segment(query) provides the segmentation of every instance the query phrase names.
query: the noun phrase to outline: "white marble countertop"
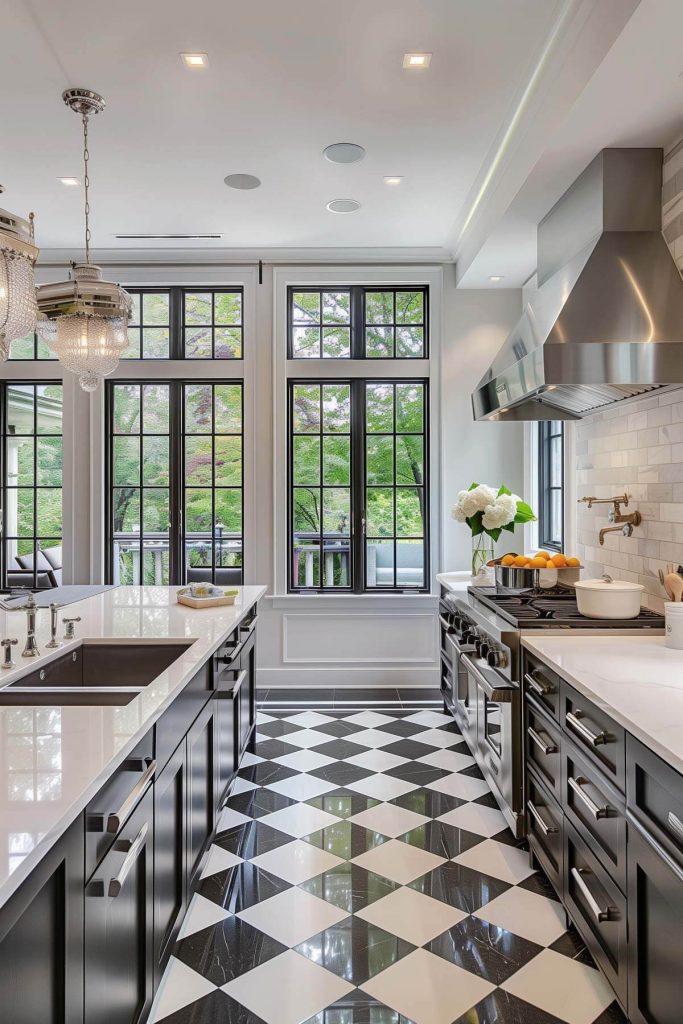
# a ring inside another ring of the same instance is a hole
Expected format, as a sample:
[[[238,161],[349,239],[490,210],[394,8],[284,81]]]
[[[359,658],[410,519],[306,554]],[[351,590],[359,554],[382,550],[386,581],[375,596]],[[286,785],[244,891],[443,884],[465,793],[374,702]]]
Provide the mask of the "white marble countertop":
[[[465,570],[461,571],[455,571],[437,574],[437,582],[452,592],[466,592],[467,588],[473,584],[473,580],[470,570]]]
[[[127,705],[100,707],[76,706],[0,707],[0,905],[4,903],[72,822],[197,671],[239,623],[267,589],[261,585],[240,587],[235,605],[196,610],[176,603],[174,587],[120,587],[69,605],[68,616],[81,616],[76,639],[51,652],[44,647],[49,637],[49,611],[40,609],[37,614],[37,642],[42,656],[30,659],[20,657],[26,633],[25,612],[0,612],[0,637],[18,637],[19,643],[13,650],[17,668],[1,672],[0,689],[85,642],[116,639],[122,642],[194,640],[187,650]]]
[[[573,633],[569,636],[527,634],[522,637],[523,646],[540,657],[580,692],[595,703],[640,741],[683,774],[683,652],[666,648],[664,637],[623,636],[578,636]]]

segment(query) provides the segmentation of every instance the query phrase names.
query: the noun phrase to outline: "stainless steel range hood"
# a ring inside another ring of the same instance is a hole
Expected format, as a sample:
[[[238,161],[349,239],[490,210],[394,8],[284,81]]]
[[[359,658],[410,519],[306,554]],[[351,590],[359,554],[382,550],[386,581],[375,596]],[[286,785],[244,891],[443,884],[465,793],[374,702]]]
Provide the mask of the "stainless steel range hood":
[[[472,395],[475,419],[516,420],[576,419],[611,404],[660,388],[683,385],[683,281],[661,232],[662,149],[604,149],[597,156],[538,226],[538,287],[521,318]]]

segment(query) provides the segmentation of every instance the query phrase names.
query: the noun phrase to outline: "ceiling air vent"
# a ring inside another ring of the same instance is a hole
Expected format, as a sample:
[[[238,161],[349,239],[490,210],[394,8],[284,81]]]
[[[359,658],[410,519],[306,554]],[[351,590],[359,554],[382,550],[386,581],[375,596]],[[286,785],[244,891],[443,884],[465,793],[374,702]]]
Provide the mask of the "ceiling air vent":
[[[194,240],[192,239],[205,240],[218,239],[222,238],[222,234],[217,233],[191,234],[172,233],[170,234],[116,234],[115,237],[122,240]]]

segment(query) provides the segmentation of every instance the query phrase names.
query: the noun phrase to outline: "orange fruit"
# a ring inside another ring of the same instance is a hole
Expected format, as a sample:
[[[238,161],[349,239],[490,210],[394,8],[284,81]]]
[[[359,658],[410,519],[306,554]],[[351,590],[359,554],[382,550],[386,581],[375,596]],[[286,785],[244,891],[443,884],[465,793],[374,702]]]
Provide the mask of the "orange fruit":
[[[555,567],[558,568],[566,567],[567,563],[565,556],[561,553],[553,555],[551,559]]]
[[[542,550],[538,552],[536,557],[542,558],[546,561],[550,560],[551,557],[549,552],[545,551],[546,550]]]
[[[529,559],[524,555],[519,555],[515,557],[513,564],[516,567],[522,568],[527,566]]]
[[[580,567],[581,563],[579,558],[572,556],[566,559],[567,567]]]
[[[549,558],[546,562],[545,567],[548,569],[552,569],[556,568],[555,563],[550,559]]]
[[[546,559],[540,556],[536,556],[531,558],[529,564],[529,568],[546,568]]]
[[[501,564],[505,566],[509,566],[513,565],[515,560],[515,556],[510,554],[506,554],[501,560]]]

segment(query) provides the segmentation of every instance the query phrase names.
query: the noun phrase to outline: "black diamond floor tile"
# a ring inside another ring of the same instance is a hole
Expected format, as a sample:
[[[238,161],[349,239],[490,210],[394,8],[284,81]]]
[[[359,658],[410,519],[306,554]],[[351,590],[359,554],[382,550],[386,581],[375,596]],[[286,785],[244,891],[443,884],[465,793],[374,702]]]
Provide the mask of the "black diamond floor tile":
[[[270,722],[258,723],[257,727],[257,731],[262,734],[274,738],[281,737],[301,730],[302,726],[292,723],[285,718]]]
[[[219,987],[287,950],[287,946],[266,935],[239,918],[233,916],[212,927],[206,928],[183,939],[175,945],[174,955],[190,967]]]
[[[469,916],[429,943],[427,949],[456,965],[496,985],[500,985],[541,952],[543,947],[520,937],[506,930]]]
[[[238,776],[260,786],[267,786],[279,781],[282,781],[299,773],[293,769],[269,760],[240,769]]]
[[[442,822],[431,821],[397,838],[413,846],[450,860],[483,841],[482,837],[447,824]]]
[[[561,1020],[535,1006],[520,999],[506,992],[502,989],[497,989],[486,998],[456,1020],[452,1024],[564,1024]]]
[[[430,783],[451,774],[448,771],[415,761],[409,761],[406,763],[386,770],[385,774],[398,779],[413,782],[417,785],[422,786],[426,786]]]
[[[340,738],[361,731],[364,727],[356,723],[350,722],[343,718],[340,718],[332,722],[316,726],[316,730],[327,734],[333,737]]]
[[[304,1024],[416,1024],[399,1013],[383,1004],[359,989],[354,989],[331,1006],[305,1021]],[[481,1024],[473,1021],[469,1024]]]
[[[273,759],[297,752],[300,748],[292,744],[287,743],[281,739],[275,738],[257,741],[255,745],[255,753],[259,756],[266,759]]]
[[[344,920],[295,947],[297,952],[356,986],[360,985],[393,965],[416,948],[412,945],[358,918],[349,917]]]
[[[347,860],[353,859],[387,841],[387,837],[379,834],[347,820],[342,820],[303,838],[310,844]]]
[[[218,835],[215,840],[215,844],[225,850],[229,851],[245,860],[252,859],[267,852],[292,842],[292,836],[274,829],[257,820],[236,826]]]
[[[316,752],[336,759],[342,761],[357,755],[367,749],[358,744],[350,742],[343,738],[334,738],[328,742],[320,744],[314,748]]]
[[[400,796],[389,802],[435,819],[463,805],[468,801],[421,787]]]
[[[225,806],[255,819],[292,805],[297,801],[271,790],[257,789],[229,797],[225,804]]]
[[[398,884],[358,866],[345,862],[299,885],[300,888],[336,906],[350,914],[354,914],[397,889]]]
[[[242,1005],[237,1003],[218,989],[167,1016],[159,1024],[229,1024],[265,1024],[265,1022]]]
[[[465,912],[471,914],[509,889],[511,885],[500,880],[453,862],[448,862],[410,883],[409,887]]]
[[[429,754],[433,754],[437,748],[436,747],[419,742],[419,737],[416,733],[416,738],[402,738],[381,748],[386,752],[410,759],[416,760]]]
[[[289,883],[265,871],[259,869],[249,862],[245,862],[201,880],[197,890],[202,896],[235,914],[284,891],[292,887]]]
[[[521,882],[519,886],[529,891],[556,901],[560,901],[553,887],[545,875],[541,872],[537,871]],[[496,841],[499,841],[499,836],[496,836]]]
[[[374,798],[369,797],[341,787],[338,789],[310,799],[305,802],[340,818],[346,819],[377,805],[380,801]]]
[[[465,775],[465,776],[483,780],[484,776],[479,768],[475,763],[467,768],[463,769],[459,774]],[[469,750],[466,746],[464,749],[454,748],[459,752],[469,754]]]
[[[628,1024],[627,1020],[616,1000],[591,1024]]]
[[[549,948],[581,963],[592,966],[592,958],[585,944],[573,925],[570,926]]]
[[[380,731],[389,733],[398,737],[409,737],[414,735],[419,732],[424,731],[424,726],[418,723],[398,718],[391,722],[383,724],[377,727]]]
[[[312,770],[310,774],[329,782],[337,786],[342,787],[373,774],[372,770],[364,769],[354,764],[349,764],[343,761],[339,761],[332,764],[323,766],[317,769]]]

